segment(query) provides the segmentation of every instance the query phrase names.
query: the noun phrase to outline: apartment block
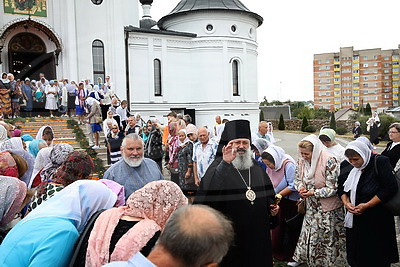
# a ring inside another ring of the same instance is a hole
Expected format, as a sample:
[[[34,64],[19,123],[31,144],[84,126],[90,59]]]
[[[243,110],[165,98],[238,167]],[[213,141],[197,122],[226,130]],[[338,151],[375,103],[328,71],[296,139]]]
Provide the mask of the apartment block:
[[[400,45],[398,49],[387,50],[377,49],[354,50],[353,47],[346,47],[340,48],[340,52],[336,53],[331,53],[315,54],[313,63],[314,83],[314,104],[315,108],[323,108],[331,110],[335,110],[343,108],[357,108],[368,103],[370,104],[372,109],[382,112],[391,107],[399,106],[399,61]]]

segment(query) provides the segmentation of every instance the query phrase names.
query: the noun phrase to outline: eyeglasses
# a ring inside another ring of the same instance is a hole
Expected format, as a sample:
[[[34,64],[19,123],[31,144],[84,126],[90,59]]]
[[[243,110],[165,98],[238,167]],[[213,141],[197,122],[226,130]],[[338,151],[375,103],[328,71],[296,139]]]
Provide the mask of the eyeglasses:
[[[119,129],[115,127],[114,127],[111,129]]]

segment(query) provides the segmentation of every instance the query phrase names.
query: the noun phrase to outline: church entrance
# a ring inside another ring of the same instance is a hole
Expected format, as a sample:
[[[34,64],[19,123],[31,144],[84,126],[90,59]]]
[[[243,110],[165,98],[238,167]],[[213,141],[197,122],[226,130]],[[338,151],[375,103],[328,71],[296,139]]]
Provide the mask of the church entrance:
[[[9,63],[9,71],[14,74],[15,78],[23,80],[27,77],[38,80],[39,73],[44,73],[47,79],[54,79],[56,76],[56,69],[54,52],[47,53],[45,45],[41,38],[34,34],[27,32],[16,34],[10,41],[8,49]]]

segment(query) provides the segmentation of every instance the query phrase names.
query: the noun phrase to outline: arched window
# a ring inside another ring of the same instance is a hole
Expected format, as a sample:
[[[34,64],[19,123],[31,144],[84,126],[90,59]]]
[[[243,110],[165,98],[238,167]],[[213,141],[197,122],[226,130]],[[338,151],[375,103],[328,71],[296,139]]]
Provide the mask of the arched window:
[[[97,81],[97,77],[101,77],[104,82],[105,80],[105,73],[104,52],[104,45],[102,41],[98,40],[94,40],[92,44],[93,67],[93,81]]]
[[[154,59],[154,95],[157,96],[162,96],[162,84],[161,67],[161,61],[158,59]]]
[[[239,64],[238,60],[233,60],[232,63],[232,76],[233,94],[235,96],[239,96]]]

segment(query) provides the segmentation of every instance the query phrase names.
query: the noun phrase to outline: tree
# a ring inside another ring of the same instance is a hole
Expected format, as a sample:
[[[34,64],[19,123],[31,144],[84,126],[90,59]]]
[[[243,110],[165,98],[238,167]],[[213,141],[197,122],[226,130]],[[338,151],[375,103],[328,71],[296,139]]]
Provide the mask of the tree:
[[[368,102],[365,108],[365,112],[364,115],[369,116],[373,115],[372,114],[371,107],[369,103]]]
[[[284,120],[282,112],[280,115],[278,127],[279,130],[285,130],[285,125]]]
[[[261,108],[259,116],[260,122],[263,121],[264,121],[264,113],[262,109]]]
[[[309,125],[308,120],[306,116],[304,116],[303,119],[301,127],[301,129],[304,133],[306,127]]]
[[[330,128],[334,130],[336,130],[336,122],[334,112],[331,112],[330,123]]]

